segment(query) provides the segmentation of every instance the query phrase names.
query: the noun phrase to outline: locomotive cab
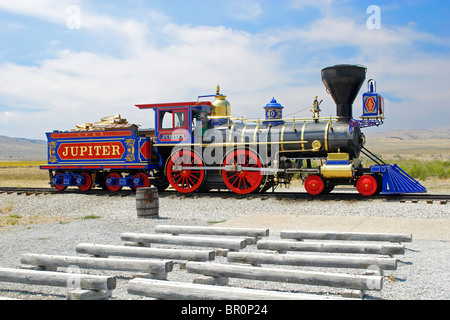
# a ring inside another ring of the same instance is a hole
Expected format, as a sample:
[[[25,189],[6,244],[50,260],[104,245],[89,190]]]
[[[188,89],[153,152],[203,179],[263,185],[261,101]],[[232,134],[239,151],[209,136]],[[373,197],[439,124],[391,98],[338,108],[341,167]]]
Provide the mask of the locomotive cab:
[[[155,144],[164,145],[170,145],[182,143],[196,143],[199,137],[200,137],[207,131],[207,118],[211,111],[211,102],[180,102],[178,103],[165,103],[157,104],[135,105],[141,109],[153,109],[155,112]]]

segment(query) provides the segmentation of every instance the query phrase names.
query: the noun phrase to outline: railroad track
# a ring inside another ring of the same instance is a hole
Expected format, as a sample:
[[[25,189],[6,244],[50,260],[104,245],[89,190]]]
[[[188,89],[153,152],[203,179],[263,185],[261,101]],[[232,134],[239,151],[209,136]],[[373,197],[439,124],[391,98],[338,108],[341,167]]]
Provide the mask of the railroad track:
[[[369,201],[379,199],[404,202],[409,201],[414,202],[422,200],[430,202],[434,201],[438,201],[442,204],[446,204],[450,199],[450,194],[412,194],[390,195],[378,195],[370,197],[363,196],[356,192],[349,191],[343,192],[339,190],[326,195],[322,195],[312,196],[305,192],[279,191],[275,192],[257,193],[245,195],[236,194],[228,191],[212,191],[205,193],[198,192],[190,194],[182,194],[172,190],[158,193],[160,197],[177,196],[181,198],[188,198],[192,197],[201,198],[205,197],[214,198],[226,198],[239,200],[242,199],[258,199],[265,200],[271,198],[282,200],[288,199],[292,200],[321,201]],[[42,194],[80,194],[100,196],[117,196],[124,197],[134,195],[136,191],[128,190],[123,190],[115,192],[100,190],[102,189],[94,189],[89,191],[83,192],[77,189],[68,189],[63,192],[50,188],[26,188],[0,187],[0,193],[33,195]]]

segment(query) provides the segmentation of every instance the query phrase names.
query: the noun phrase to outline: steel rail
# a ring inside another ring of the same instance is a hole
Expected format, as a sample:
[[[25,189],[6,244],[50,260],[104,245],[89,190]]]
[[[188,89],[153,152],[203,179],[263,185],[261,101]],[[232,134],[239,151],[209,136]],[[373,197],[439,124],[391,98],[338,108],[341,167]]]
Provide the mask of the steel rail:
[[[244,195],[234,193],[230,191],[220,191],[198,192],[187,194],[183,194],[170,189],[163,192],[159,192],[160,197],[174,196],[175,195],[181,198],[196,197],[224,198],[245,199],[260,198],[264,200],[268,198],[302,200],[318,200],[322,201],[331,200],[349,200],[366,201],[380,199],[386,200],[403,201],[425,200],[430,201],[450,201],[450,194],[408,194],[386,195],[376,195],[368,197],[361,195],[357,191],[341,192],[337,190],[328,194],[314,196],[304,192],[280,191],[260,193],[253,193]],[[0,187],[0,193],[33,194],[73,194],[115,196],[126,196],[135,195],[135,190],[122,190],[114,192],[100,189],[94,189],[83,192],[76,188],[69,188],[64,191],[59,191],[52,188],[28,188]]]

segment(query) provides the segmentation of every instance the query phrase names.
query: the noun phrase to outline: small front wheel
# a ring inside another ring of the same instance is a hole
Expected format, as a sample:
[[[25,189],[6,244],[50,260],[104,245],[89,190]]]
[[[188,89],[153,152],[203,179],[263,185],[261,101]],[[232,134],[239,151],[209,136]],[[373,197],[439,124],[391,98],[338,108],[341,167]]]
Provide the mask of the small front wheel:
[[[362,175],[358,180],[356,185],[358,192],[362,195],[367,196],[371,196],[375,194],[378,190],[379,187],[377,179],[374,176],[370,175]]]
[[[305,189],[309,194],[314,195],[318,195],[322,193],[324,189],[325,185],[324,181],[320,176],[316,175],[310,175],[305,179],[304,184]]]

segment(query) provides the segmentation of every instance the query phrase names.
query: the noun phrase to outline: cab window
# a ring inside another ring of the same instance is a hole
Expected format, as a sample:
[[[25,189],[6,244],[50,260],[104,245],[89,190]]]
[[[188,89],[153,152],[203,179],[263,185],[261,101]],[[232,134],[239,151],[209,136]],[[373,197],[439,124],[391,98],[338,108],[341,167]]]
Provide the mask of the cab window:
[[[161,129],[173,129],[173,119],[172,112],[162,111],[161,111],[160,115],[160,119]]]
[[[174,122],[174,128],[185,128],[186,125],[185,112],[183,111],[179,112],[175,112],[174,115],[174,119],[173,124]]]
[[[180,128],[186,128],[186,111],[182,110],[183,111],[174,111],[170,110],[172,111],[160,111],[160,116],[159,120],[160,124],[160,128],[163,130],[175,129]]]

